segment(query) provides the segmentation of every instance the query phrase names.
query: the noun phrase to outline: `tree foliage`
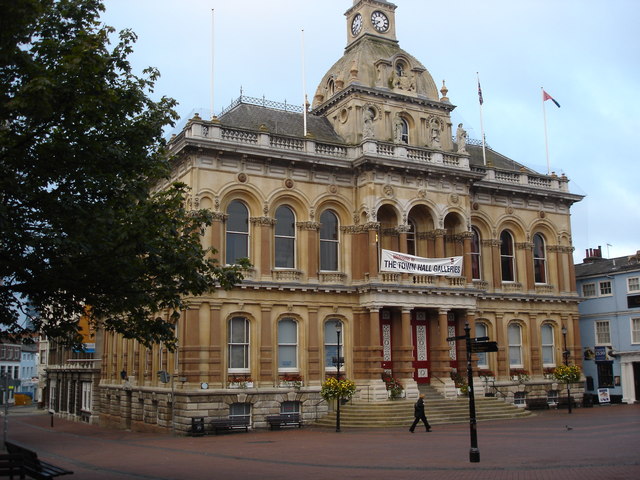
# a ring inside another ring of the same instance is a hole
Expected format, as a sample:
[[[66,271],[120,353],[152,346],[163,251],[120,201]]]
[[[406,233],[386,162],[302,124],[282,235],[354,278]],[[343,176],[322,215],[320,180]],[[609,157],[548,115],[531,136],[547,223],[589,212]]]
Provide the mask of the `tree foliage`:
[[[200,232],[213,220],[206,210],[191,211],[186,206],[187,188],[182,184],[167,185],[171,166],[164,150],[163,128],[176,120],[175,100],[164,97],[157,101],[150,99],[159,72],[149,67],[138,77],[127,60],[137,36],[127,29],[116,36],[113,28],[101,24],[99,16],[104,9],[101,0],[1,0],[0,49],[0,321],[4,337],[41,329],[47,336],[78,345],[77,318],[88,310],[90,319],[109,329],[148,344],[159,341],[173,342],[172,324],[185,305],[184,296],[202,294],[219,285],[227,289],[242,280],[242,265],[221,267],[200,244]],[[21,320],[26,316],[32,320],[27,325]]]

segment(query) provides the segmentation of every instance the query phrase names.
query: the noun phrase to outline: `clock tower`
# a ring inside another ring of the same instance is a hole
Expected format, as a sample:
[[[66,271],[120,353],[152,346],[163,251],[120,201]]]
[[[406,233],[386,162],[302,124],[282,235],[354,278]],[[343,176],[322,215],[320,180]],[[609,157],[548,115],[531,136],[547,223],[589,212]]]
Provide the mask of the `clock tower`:
[[[347,49],[353,43],[366,36],[372,36],[381,39],[397,42],[395,30],[395,13],[396,5],[383,0],[354,0],[354,5],[345,14],[347,21]]]
[[[369,139],[409,146],[428,147],[438,151],[453,150],[450,113],[455,107],[449,103],[446,87],[439,92],[430,73],[416,58],[401,48],[396,37],[396,5],[384,0],[354,0],[354,4],[346,13],[347,40],[344,54],[329,70],[320,82],[313,99],[313,113],[328,118],[336,132],[348,143],[358,144]]]

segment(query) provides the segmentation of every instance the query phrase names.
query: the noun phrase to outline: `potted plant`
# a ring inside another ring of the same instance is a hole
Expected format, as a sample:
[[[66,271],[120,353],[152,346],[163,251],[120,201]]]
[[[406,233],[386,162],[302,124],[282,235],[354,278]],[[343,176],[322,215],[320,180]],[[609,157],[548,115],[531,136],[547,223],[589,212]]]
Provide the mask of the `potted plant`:
[[[382,378],[385,383],[386,389],[388,393],[389,398],[392,399],[400,398],[404,397],[404,389],[401,383],[396,379],[389,374],[384,372]]]
[[[510,370],[510,374],[513,381],[516,381],[520,383],[523,383],[529,380],[529,373],[525,369],[519,368],[513,368],[511,369]]]
[[[353,381],[346,379],[339,380],[335,377],[329,377],[323,382],[320,393],[323,398],[328,401],[334,399],[339,399],[343,401],[348,400],[356,393],[356,386]]]
[[[466,379],[463,374],[453,370],[450,374],[456,388],[457,394],[463,396],[467,396],[469,392],[469,387]]]
[[[554,374],[556,367],[545,367],[543,370],[543,374],[546,379],[551,379],[555,378]]]
[[[560,365],[555,368],[553,374],[555,379],[564,383],[574,383],[579,382],[581,375],[581,369],[576,365]]]
[[[303,383],[303,378],[300,374],[296,373],[285,373],[280,375],[279,380],[279,387],[287,387],[300,388]]]
[[[248,375],[228,375],[228,384],[229,388],[237,388],[241,389],[248,388],[253,388],[253,382],[252,378]]]

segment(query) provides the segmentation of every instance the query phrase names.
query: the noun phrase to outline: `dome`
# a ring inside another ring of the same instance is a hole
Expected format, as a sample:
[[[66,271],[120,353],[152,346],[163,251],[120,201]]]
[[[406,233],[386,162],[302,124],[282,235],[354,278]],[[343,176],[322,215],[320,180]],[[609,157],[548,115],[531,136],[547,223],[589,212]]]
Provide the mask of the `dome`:
[[[313,101],[313,109],[317,108],[342,90],[353,84],[387,92],[439,101],[438,89],[431,75],[417,59],[400,48],[397,42],[383,40],[373,37],[366,36],[353,43],[346,49],[345,53],[328,71],[324,76],[317,89]]]

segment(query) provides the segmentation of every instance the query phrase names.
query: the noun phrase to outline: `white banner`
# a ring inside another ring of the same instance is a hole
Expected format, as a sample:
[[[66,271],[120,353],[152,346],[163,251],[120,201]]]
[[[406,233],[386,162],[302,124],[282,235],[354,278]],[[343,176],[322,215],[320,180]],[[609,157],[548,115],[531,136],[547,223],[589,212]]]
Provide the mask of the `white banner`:
[[[419,257],[382,249],[380,271],[429,275],[462,276],[462,271],[463,257],[459,256],[455,257],[439,258],[434,259]]]

